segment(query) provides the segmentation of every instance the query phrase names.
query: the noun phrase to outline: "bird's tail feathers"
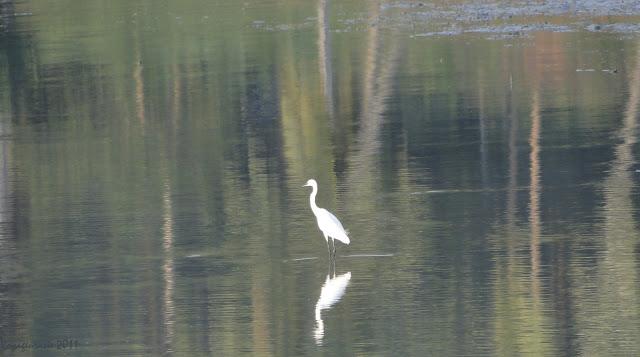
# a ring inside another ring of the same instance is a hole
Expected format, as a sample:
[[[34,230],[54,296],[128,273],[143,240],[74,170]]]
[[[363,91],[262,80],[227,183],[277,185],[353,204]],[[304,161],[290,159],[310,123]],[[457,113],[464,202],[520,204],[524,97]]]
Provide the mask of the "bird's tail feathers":
[[[339,238],[336,238],[339,240],[343,243],[347,245],[351,244],[350,243],[350,240],[348,236],[348,232],[347,230],[346,234]]]

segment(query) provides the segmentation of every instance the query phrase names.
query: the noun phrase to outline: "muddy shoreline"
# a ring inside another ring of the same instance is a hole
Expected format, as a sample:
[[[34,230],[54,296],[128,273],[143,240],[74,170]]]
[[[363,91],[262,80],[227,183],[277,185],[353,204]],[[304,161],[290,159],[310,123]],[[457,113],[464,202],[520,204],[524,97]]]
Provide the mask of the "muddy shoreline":
[[[418,37],[459,35],[465,33],[477,33],[495,35],[520,35],[540,31],[565,32],[585,31],[630,34],[640,34],[640,1],[630,1],[615,0],[603,2],[589,1],[532,2],[522,1],[499,2],[493,1],[478,1],[451,3],[442,3],[411,1],[402,1],[385,4],[381,8],[381,17],[378,25],[389,28],[402,27],[409,29],[414,37]]]

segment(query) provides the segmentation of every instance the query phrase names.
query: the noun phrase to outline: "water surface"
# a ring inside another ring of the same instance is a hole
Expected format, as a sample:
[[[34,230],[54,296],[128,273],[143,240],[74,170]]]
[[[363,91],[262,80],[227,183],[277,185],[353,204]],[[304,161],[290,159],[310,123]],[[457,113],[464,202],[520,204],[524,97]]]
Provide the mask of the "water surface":
[[[1,3],[0,52],[0,338],[5,353],[13,355],[59,355],[58,341],[74,342],[65,352],[74,355],[408,355],[638,355],[640,351],[640,178],[639,167],[640,35],[627,24],[639,22],[636,14],[577,9],[541,8],[499,16],[493,9],[471,7],[488,17],[455,17],[443,4],[351,1],[191,1],[186,3],[75,1],[31,1]],[[330,264],[325,243],[308,206],[308,189],[301,186],[311,177],[319,181],[318,205],[334,212],[350,232],[351,246],[338,245],[335,266]]]

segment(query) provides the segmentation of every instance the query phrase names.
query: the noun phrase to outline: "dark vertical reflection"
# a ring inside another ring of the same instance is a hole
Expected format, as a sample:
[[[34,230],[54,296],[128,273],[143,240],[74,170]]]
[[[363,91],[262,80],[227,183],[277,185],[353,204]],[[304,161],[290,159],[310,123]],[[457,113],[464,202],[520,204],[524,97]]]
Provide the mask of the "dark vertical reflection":
[[[487,142],[487,125],[485,97],[485,80],[483,74],[485,72],[480,72],[477,88],[478,86],[478,107],[479,135],[480,165],[482,185],[483,189],[489,189],[489,170]]]
[[[16,212],[14,192],[14,161],[13,144],[11,140],[11,120],[0,111],[0,337],[7,339],[15,338],[19,333],[19,328],[21,324],[18,314],[18,306],[17,301],[7,296],[7,292],[14,291],[21,286],[20,279],[25,273],[20,257],[16,236]],[[10,107],[3,110],[11,111]]]
[[[518,121],[518,116],[516,98],[513,92],[513,78],[511,74],[509,77],[509,90],[507,95],[508,111],[508,126],[509,130],[508,137],[508,173],[507,196],[506,212],[508,227],[514,227],[517,210],[517,198],[518,176],[518,149],[517,145]]]
[[[28,30],[18,28],[16,14],[17,10],[14,1],[3,1],[0,5],[0,17],[3,26],[0,33],[3,55],[6,60],[6,74],[11,112],[13,121],[22,122],[28,121],[38,122],[47,120],[47,112],[51,110],[46,89],[43,80],[43,71],[38,53],[33,38],[35,34]]]
[[[517,99],[513,84],[513,75],[510,70],[507,83],[508,89],[505,94],[506,111],[505,116],[507,123],[507,173],[508,177],[506,191],[504,238],[500,235],[495,239],[498,249],[504,245],[505,256],[497,255],[494,300],[495,307],[493,329],[496,342],[494,347],[499,355],[510,355],[519,350],[516,338],[519,331],[518,320],[513,314],[521,308],[521,288],[518,276],[521,266],[517,252],[520,237],[517,219],[518,201],[518,169],[519,165],[518,154],[518,136],[519,120]],[[510,300],[510,293],[519,297],[517,301]],[[516,67],[512,61],[508,61],[508,68]]]

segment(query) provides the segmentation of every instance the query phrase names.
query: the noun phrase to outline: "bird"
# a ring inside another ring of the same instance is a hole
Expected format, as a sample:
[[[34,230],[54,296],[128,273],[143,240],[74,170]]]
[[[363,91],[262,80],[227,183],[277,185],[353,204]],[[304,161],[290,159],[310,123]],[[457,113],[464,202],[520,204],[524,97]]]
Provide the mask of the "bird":
[[[347,245],[351,244],[348,235],[348,231],[346,231],[339,220],[332,213],[325,209],[317,206],[315,200],[318,189],[317,183],[315,179],[309,179],[303,187],[312,186],[312,191],[309,197],[310,205],[312,211],[316,218],[318,226],[322,232],[326,241],[330,257],[335,257],[335,241],[336,239]],[[329,245],[329,238],[331,238],[333,245],[333,253]]]

